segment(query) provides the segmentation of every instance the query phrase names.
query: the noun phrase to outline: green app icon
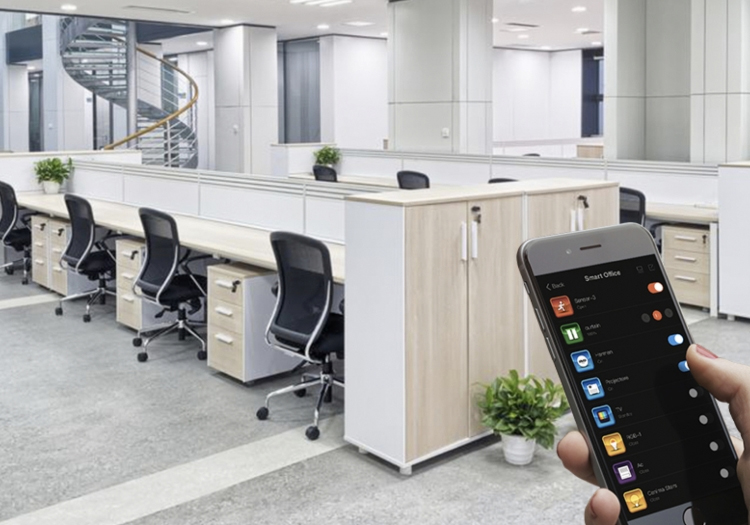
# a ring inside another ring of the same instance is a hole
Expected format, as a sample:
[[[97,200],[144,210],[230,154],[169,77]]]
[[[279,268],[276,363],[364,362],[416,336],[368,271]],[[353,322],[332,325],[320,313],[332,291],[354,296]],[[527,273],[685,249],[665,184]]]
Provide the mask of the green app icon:
[[[561,326],[561,330],[566,343],[570,345],[573,344],[579,343],[583,341],[583,337],[581,329],[578,323],[572,323]]]

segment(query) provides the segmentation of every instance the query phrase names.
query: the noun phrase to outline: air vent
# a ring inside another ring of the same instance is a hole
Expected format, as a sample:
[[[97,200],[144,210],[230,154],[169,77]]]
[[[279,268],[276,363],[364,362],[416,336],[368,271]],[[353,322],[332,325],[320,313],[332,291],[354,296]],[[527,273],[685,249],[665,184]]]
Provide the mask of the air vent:
[[[193,11],[184,10],[172,8],[165,8],[149,6],[130,5],[122,7],[123,9],[130,10],[141,10],[153,12],[169,13],[174,14],[192,14],[195,12]]]

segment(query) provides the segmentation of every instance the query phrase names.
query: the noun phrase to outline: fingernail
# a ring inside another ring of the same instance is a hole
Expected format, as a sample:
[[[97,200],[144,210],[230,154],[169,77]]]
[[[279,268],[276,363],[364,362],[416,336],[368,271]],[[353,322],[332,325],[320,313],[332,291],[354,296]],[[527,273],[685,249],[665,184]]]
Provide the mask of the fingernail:
[[[719,357],[718,356],[709,350],[705,348],[700,345],[696,345],[696,351],[701,355],[704,357],[711,359],[716,359]]]

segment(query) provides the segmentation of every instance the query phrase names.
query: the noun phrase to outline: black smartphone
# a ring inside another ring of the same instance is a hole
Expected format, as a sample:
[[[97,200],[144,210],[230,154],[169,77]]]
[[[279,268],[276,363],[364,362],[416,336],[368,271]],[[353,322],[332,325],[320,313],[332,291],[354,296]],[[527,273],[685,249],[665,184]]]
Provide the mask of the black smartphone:
[[[736,471],[737,456],[714,398],[694,381],[684,356],[692,341],[650,233],[638,224],[622,225],[525,241],[518,251],[519,269],[578,426],[588,442],[598,483],[615,493],[621,501],[620,525],[747,525],[748,516]]]

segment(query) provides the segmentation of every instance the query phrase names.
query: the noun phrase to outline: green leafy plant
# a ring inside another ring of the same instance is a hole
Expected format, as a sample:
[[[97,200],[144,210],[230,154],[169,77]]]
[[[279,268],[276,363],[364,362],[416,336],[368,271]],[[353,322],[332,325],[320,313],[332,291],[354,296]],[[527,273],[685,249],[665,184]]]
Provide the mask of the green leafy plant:
[[[314,153],[316,162],[315,164],[332,166],[337,164],[341,159],[341,155],[340,150],[334,147],[330,146],[325,146]]]
[[[44,159],[34,164],[37,182],[40,183],[47,181],[61,184],[68,179],[73,168],[72,159],[69,158],[67,162],[63,162],[60,158],[54,157],[55,158]]]
[[[557,385],[550,379],[541,380],[533,375],[521,378],[516,370],[510,370],[508,377],[498,377],[489,385],[483,385],[485,389],[484,395],[479,397],[478,404],[482,414],[482,423],[496,434],[523,436],[527,439],[536,441],[541,446],[548,449],[553,446],[556,431],[555,422],[568,410],[569,406],[561,386]]]

